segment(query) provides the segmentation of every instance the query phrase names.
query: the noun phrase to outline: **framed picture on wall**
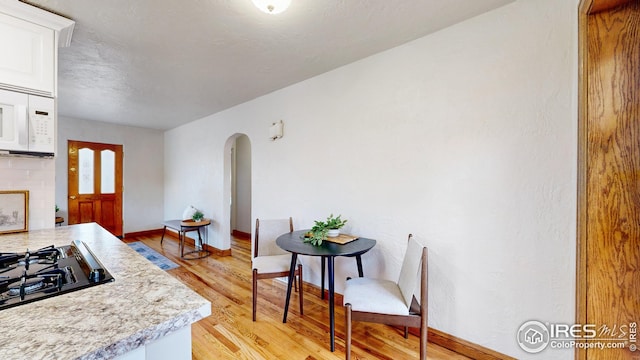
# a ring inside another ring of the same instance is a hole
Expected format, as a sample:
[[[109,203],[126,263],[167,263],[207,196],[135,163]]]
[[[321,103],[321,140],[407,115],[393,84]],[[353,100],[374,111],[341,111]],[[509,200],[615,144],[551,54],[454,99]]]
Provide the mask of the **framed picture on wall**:
[[[28,216],[29,194],[29,190],[14,190],[10,191],[0,191],[0,234],[20,232],[28,231]]]

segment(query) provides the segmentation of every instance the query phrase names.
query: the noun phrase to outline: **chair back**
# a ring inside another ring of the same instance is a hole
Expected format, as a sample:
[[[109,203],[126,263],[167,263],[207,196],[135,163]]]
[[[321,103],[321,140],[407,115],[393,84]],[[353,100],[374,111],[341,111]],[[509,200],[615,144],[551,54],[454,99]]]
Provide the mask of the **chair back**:
[[[408,309],[411,305],[413,296],[416,291],[417,286],[420,282],[421,276],[421,266],[426,265],[422,263],[423,253],[427,247],[410,234],[408,240],[408,244],[402,265],[399,277],[398,284]],[[424,299],[420,299],[421,303]]]
[[[286,251],[279,248],[275,242],[278,236],[288,232],[293,232],[292,218],[290,217],[287,219],[256,219],[254,247],[254,257],[261,256],[289,254]]]

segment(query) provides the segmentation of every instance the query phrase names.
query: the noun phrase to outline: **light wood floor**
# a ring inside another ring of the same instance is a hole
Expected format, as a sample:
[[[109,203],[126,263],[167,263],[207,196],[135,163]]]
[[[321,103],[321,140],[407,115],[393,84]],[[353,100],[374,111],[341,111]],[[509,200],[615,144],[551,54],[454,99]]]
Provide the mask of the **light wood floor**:
[[[167,272],[212,302],[212,315],[192,325],[192,345],[193,359],[308,359],[344,359],[344,315],[342,304],[336,301],[336,350],[332,353],[329,346],[329,328],[328,301],[320,298],[319,288],[305,284],[304,316],[299,315],[297,292],[292,297],[287,323],[282,323],[286,286],[277,280],[259,280],[257,322],[252,321],[252,301],[250,251],[250,240],[232,239],[232,256],[223,257],[213,256],[198,260],[181,260],[176,238],[165,237],[164,244],[160,247],[160,236],[126,237],[125,242],[142,241],[181,266]],[[419,355],[419,343],[417,336],[409,335],[409,340],[404,338],[401,330],[384,325],[365,323],[353,323],[352,359],[387,359],[392,360],[417,359]],[[469,359],[433,344],[429,344],[428,359]]]

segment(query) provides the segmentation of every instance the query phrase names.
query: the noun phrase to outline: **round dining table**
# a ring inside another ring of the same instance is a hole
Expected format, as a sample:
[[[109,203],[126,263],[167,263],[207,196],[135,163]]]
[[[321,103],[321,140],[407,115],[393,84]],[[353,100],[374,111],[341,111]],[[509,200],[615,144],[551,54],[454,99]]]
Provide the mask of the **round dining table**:
[[[292,254],[290,271],[288,279],[286,300],[284,312],[283,323],[286,323],[287,316],[295,269],[298,255],[317,256],[322,258],[323,272],[322,276],[324,282],[324,262],[328,259],[328,273],[330,328],[330,335],[331,351],[335,351],[335,324],[334,301],[334,281],[335,275],[334,271],[335,257],[339,256],[352,257],[356,257],[358,270],[358,274],[361,278],[363,274],[361,255],[367,252],[376,245],[376,240],[360,237],[343,244],[325,240],[320,246],[316,246],[304,241],[303,235],[309,231],[308,229],[286,233],[279,236],[276,240],[276,245]]]

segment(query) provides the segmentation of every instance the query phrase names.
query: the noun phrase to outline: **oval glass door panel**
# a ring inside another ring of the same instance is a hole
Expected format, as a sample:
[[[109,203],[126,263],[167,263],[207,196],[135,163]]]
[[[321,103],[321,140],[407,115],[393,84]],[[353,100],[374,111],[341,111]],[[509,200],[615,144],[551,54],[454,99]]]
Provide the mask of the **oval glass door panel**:
[[[78,161],[79,165],[78,174],[78,194],[94,194],[94,150],[83,148],[78,150]]]
[[[108,150],[101,150],[101,194],[111,194],[115,193],[115,155],[114,151]]]

